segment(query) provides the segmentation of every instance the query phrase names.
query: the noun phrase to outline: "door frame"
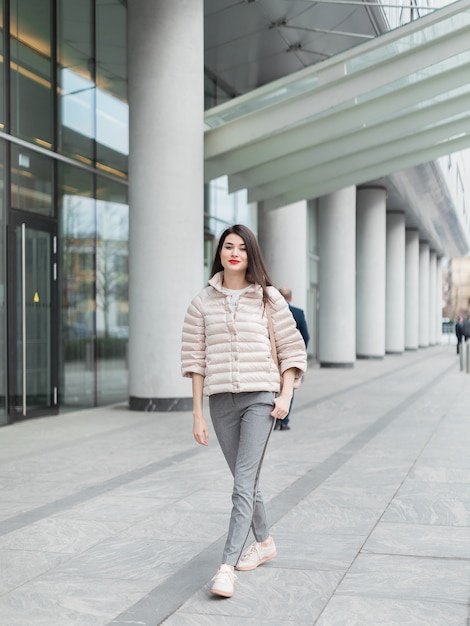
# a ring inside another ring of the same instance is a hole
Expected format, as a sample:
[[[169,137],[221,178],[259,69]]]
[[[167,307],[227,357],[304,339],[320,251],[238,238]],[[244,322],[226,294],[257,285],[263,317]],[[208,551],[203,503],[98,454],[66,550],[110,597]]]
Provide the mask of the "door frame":
[[[58,414],[59,404],[58,373],[59,369],[58,304],[58,236],[57,219],[19,210],[11,209],[9,213],[9,221],[7,229],[7,268],[8,274],[7,297],[7,346],[8,360],[7,383],[7,423],[15,422],[20,420]],[[17,347],[17,291],[21,286],[21,277],[17,275],[16,252],[16,229],[24,223],[26,228],[50,233],[50,282],[51,304],[50,327],[51,390],[51,407],[31,409],[24,413],[18,410],[18,396],[22,396],[21,390],[17,390],[17,366],[18,362]]]

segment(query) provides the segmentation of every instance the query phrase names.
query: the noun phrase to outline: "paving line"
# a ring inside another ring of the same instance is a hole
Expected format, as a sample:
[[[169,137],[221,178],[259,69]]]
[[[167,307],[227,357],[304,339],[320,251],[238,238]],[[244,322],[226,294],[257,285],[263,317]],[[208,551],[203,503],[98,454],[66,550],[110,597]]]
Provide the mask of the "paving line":
[[[92,485],[73,494],[68,495],[46,504],[8,518],[0,522],[0,536],[2,536],[48,517],[58,514],[67,509],[97,497],[109,493],[118,488],[143,478],[189,459],[202,452],[199,448],[191,448],[169,457],[109,479],[98,484]]]
[[[417,365],[421,365],[425,361],[430,359],[440,357],[442,350],[438,353],[428,354],[422,358],[415,360],[383,373],[373,378],[368,378],[365,380],[324,395],[317,398],[295,406],[296,411],[312,408],[324,402],[343,394],[357,389],[370,383],[374,383],[380,380]],[[455,369],[456,365],[452,365],[449,369]]]

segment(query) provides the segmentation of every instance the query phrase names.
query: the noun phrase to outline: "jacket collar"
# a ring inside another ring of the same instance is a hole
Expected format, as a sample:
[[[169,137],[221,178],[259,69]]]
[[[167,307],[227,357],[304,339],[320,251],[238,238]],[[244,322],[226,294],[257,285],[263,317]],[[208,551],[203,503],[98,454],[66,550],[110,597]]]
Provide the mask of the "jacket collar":
[[[208,284],[221,293],[224,293],[223,288],[223,284],[222,286],[223,281],[224,271],[220,271],[213,276],[208,282]],[[258,284],[252,284],[248,287],[247,292],[255,291],[262,289]]]

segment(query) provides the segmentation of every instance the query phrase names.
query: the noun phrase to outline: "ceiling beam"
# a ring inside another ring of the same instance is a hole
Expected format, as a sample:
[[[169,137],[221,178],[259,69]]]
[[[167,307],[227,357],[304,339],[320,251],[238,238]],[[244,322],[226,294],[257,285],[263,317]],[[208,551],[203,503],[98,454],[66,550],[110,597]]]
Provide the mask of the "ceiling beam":
[[[351,185],[359,185],[384,176],[428,162],[434,159],[466,149],[470,146],[470,140],[468,136],[455,138],[415,152],[408,151],[391,159],[386,159],[368,167],[351,170],[342,176],[336,176],[334,171],[331,171],[330,176],[321,182],[312,182],[267,200],[263,202],[263,206],[269,210],[276,209],[306,199],[312,199]]]
[[[446,8],[432,15],[435,31],[432,36],[414,38],[417,21],[366,43],[338,56],[291,75],[266,87],[247,94],[250,100],[243,96],[208,112],[205,119],[208,124],[213,116],[235,114],[238,106],[241,115],[217,128],[205,132],[205,154],[207,160],[216,159],[231,151],[270,136],[282,129],[294,128],[313,116],[334,107],[345,105],[352,99],[367,95],[373,86],[374,90],[423,71],[447,59],[468,51],[469,23],[470,16],[464,12],[461,20]],[[298,95],[292,75],[300,86],[308,76],[312,79],[313,87]],[[437,14],[447,19],[439,35],[439,29],[434,23]],[[470,4],[470,0],[460,0],[450,7]],[[429,18],[422,18],[419,22],[423,30]],[[260,108],[256,108],[255,97],[259,97]],[[244,116],[245,110],[252,111]]]
[[[358,147],[369,150],[377,146],[383,148],[390,141],[399,137],[409,137],[428,126],[442,123],[454,116],[470,115],[470,84],[467,92],[461,95],[420,108],[411,113],[407,106],[392,118],[387,117],[383,122],[373,123],[365,128],[360,128],[320,144],[313,133],[312,146],[272,160],[229,177],[229,188],[230,192],[246,188],[253,190],[257,187],[284,180],[300,172],[309,171],[323,163],[351,154],[357,155]],[[325,119],[324,124],[331,127],[329,121]]]
[[[376,97],[371,93],[369,99],[351,103],[346,116],[344,108],[333,108],[297,127],[280,132],[261,141],[251,143],[220,157],[214,162],[206,161],[205,182],[223,175],[243,174],[263,165],[269,165],[270,160],[287,156],[316,145],[322,145],[337,137],[342,137],[361,128],[365,128],[386,118],[396,116],[399,111],[415,106],[468,85],[468,77],[470,73],[470,54],[469,62],[439,75],[438,81],[432,76],[388,92],[378,90]],[[233,186],[231,190],[241,189],[248,185],[238,186],[237,178],[233,176]]]

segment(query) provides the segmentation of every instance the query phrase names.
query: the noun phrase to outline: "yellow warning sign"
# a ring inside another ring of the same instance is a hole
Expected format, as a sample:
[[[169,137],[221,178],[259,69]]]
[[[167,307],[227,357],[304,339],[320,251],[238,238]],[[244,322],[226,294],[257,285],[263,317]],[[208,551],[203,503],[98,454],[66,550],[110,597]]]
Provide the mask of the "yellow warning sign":
[[[33,300],[36,303],[38,303],[40,300],[38,292],[35,292]]]

